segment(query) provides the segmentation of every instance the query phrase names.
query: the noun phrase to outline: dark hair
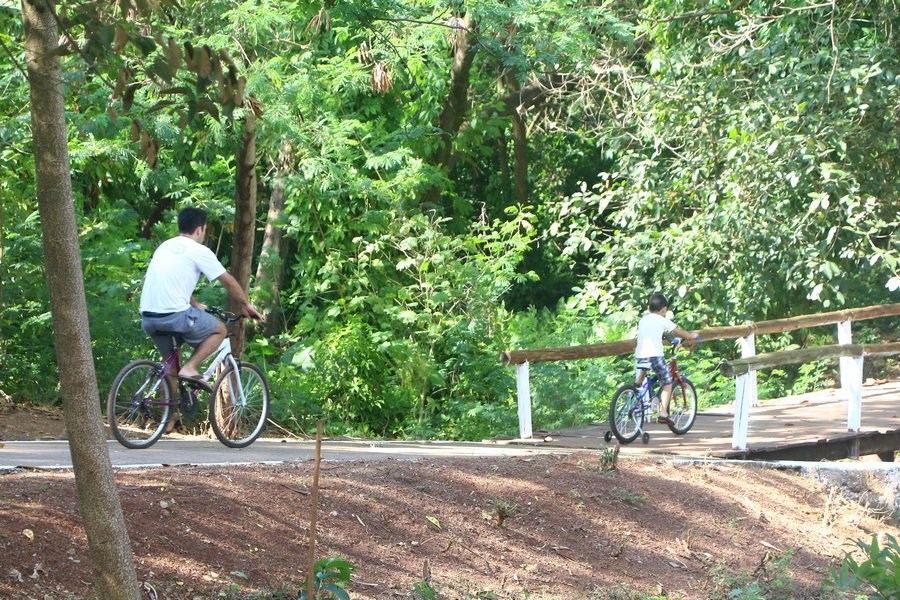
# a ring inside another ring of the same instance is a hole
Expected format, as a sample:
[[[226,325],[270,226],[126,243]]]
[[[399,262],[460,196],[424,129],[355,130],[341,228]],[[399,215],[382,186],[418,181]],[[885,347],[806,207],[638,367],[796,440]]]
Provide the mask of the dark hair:
[[[657,312],[664,308],[668,307],[669,304],[667,298],[661,293],[657,292],[650,295],[648,303],[648,307],[651,312]]]
[[[178,222],[179,232],[189,234],[194,232],[196,228],[204,226],[207,222],[207,215],[205,211],[201,209],[192,207],[188,207],[181,210],[178,216]]]

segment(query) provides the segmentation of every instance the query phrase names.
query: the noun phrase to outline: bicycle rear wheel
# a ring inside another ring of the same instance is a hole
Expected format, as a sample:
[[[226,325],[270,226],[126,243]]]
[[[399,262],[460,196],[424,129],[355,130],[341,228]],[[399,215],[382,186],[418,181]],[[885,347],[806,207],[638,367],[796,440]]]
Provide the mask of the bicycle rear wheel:
[[[269,410],[269,391],[267,382],[263,373],[256,365],[238,362],[239,373],[230,366],[221,373],[214,384],[209,409],[210,424],[218,440],[228,447],[241,448],[248,446],[259,437],[265,427]]]
[[[621,443],[628,444],[634,441],[641,434],[644,417],[644,410],[642,402],[640,402],[638,389],[632,385],[626,385],[619,388],[615,393],[610,405],[609,422],[612,432]]]
[[[672,422],[668,424],[669,429],[677,435],[684,435],[692,428],[696,420],[697,406],[697,397],[694,385],[685,377],[682,377],[683,386],[676,381],[673,388],[669,414]]]
[[[163,434],[169,417],[173,396],[170,383],[162,374],[163,370],[161,363],[147,360],[139,360],[126,365],[117,375],[110,389],[107,405],[107,416],[110,429],[115,438],[125,447],[133,449],[147,448],[156,442]]]

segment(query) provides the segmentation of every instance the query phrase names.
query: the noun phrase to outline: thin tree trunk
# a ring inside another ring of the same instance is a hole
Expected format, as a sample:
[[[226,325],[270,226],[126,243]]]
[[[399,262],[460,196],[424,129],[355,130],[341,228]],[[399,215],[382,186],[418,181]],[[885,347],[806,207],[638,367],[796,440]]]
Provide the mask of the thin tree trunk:
[[[61,67],[55,51],[59,44],[53,5],[47,0],[22,0],[22,13],[30,94],[37,195],[42,228],[43,249],[65,421],[73,463],[79,508],[87,535],[94,572],[95,593],[99,598],[140,599],[130,544],[106,446],[98,399],[98,388],[94,369],[68,156]]]
[[[244,290],[248,290],[254,250],[257,194],[256,157],[256,116],[252,110],[247,110],[240,145],[236,154],[237,169],[236,176],[234,239],[230,272]],[[237,356],[241,354],[244,338],[244,326],[235,327],[235,334],[232,340],[233,353]],[[229,304],[229,309],[236,312],[239,308]]]
[[[520,104],[511,111],[514,152],[514,162],[513,175],[515,196],[516,202],[522,205],[527,205],[528,201],[528,150],[526,126],[519,110]],[[508,87],[513,94],[518,94],[520,89],[511,73],[507,73],[506,78]]]
[[[508,192],[511,184],[511,179],[509,165],[509,155],[507,146],[508,142],[505,132],[502,130],[498,132],[497,146],[499,169],[499,175],[501,184],[504,203],[510,196]]]
[[[460,21],[460,28],[455,38],[454,60],[451,69],[450,91],[439,119],[438,126],[442,133],[440,145],[430,159],[431,164],[441,167],[448,171],[451,163],[454,142],[468,112],[468,90],[470,83],[470,73],[476,52],[472,42],[472,36],[470,32],[472,25],[471,19],[468,15]],[[436,204],[442,193],[440,188],[435,187],[428,191],[423,198],[423,205]]]
[[[4,205],[2,195],[2,189],[0,189],[0,312],[4,309],[5,305],[4,292],[4,286],[3,282],[6,275],[5,266],[6,262],[4,254],[5,242],[5,216]],[[0,348],[3,348],[3,341],[0,337]]]
[[[260,254],[260,260],[257,267],[256,280],[257,287],[266,295],[261,307],[266,322],[264,335],[273,336],[283,330],[285,324],[280,315],[280,292],[283,284],[284,270],[285,246],[283,242],[284,232],[279,224],[283,217],[286,201],[286,195],[284,178],[290,166],[292,150],[290,144],[285,140],[281,148],[270,200],[264,237]]]

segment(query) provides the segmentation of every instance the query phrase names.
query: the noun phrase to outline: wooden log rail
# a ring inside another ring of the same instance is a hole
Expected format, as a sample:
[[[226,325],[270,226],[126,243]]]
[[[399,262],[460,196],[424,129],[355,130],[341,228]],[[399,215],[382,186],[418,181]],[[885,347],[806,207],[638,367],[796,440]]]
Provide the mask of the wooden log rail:
[[[791,364],[799,364],[842,357],[882,357],[900,354],[900,342],[877,344],[853,344],[831,345],[768,353],[722,363],[719,368],[721,373],[728,377],[738,376],[751,372]]]
[[[743,325],[709,328],[698,332],[704,341],[744,338],[753,335],[773,334],[850,321],[856,321],[900,315],[900,303],[896,304],[881,305],[758,322]],[[504,351],[500,355],[501,362],[507,365],[518,365],[526,362],[533,363],[563,360],[570,360],[616,356],[633,352],[637,341],[633,338],[613,342],[569,347]]]

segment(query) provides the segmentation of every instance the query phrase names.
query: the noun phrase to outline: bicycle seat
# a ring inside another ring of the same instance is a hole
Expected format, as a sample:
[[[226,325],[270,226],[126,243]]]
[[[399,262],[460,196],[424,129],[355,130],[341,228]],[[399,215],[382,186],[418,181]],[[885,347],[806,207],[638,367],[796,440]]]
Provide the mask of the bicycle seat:
[[[170,337],[172,341],[172,352],[178,351],[180,347],[184,344],[184,340],[181,333],[178,332],[161,330],[155,333],[155,335],[159,335],[166,336]]]
[[[154,333],[154,335],[160,335],[169,336],[178,339],[180,339],[183,334],[179,332],[169,331],[163,330],[159,330]]]

